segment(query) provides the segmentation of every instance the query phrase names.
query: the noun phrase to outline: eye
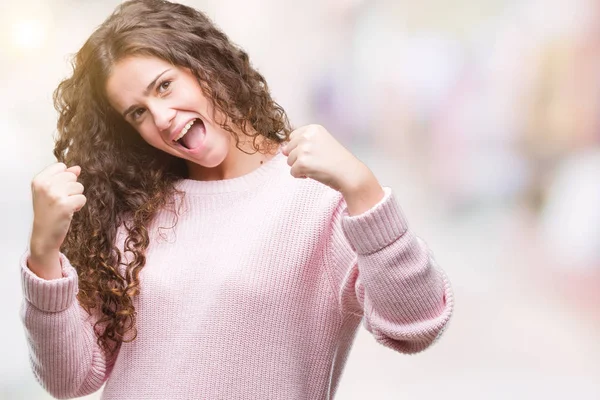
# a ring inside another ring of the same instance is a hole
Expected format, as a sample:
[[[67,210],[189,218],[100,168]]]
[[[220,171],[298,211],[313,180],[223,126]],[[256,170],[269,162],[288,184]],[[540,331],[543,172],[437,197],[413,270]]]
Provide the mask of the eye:
[[[166,80],[159,84],[158,89],[159,92],[163,92],[169,89],[171,82],[172,81]]]
[[[145,110],[146,109],[140,108],[137,109],[131,113],[132,118],[135,120],[136,120],[142,115]]]

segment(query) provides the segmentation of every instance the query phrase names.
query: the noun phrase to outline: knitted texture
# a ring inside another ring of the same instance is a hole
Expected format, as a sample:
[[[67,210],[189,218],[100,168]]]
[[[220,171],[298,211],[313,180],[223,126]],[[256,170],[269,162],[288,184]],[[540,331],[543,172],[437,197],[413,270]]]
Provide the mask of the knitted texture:
[[[93,327],[97,315],[88,315],[77,302],[78,276],[68,259],[61,253],[63,278],[52,280],[40,279],[27,268],[28,249],[20,259],[23,295],[21,317],[28,340],[32,370],[42,386],[56,398],[73,398],[95,392],[105,383],[102,399],[333,399],[358,327],[362,324],[381,344],[401,353],[416,353],[428,347],[440,336],[452,315],[453,299],[450,284],[423,241],[410,230],[392,189],[384,186],[385,198],[361,215],[349,216],[341,193],[310,179],[292,178],[285,156],[281,152],[250,173],[237,178],[218,181],[179,180],[177,187],[185,192],[177,224],[172,211],[162,210],[149,227],[150,241],[146,264],[140,275],[141,293],[134,299],[138,333],[136,340],[122,345],[115,361],[110,363],[97,345]],[[116,244],[123,250],[124,230],[120,226]],[[131,259],[131,253],[124,253],[125,260]]]

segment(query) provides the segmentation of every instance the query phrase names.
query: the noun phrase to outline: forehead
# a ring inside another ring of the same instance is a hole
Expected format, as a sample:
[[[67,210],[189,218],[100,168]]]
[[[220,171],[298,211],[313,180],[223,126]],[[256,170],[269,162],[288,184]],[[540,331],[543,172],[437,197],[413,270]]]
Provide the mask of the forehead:
[[[153,81],[159,74],[168,69],[175,69],[173,65],[159,58],[142,56],[131,56],[120,60],[114,65],[106,82],[106,91],[109,102],[118,112],[120,112],[138,99],[142,98],[149,83]]]

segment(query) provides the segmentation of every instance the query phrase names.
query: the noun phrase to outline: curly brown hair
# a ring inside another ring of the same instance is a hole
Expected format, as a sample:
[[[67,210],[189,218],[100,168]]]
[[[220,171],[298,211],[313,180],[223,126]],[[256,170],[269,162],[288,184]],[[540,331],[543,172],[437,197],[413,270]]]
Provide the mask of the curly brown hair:
[[[123,343],[133,341],[137,335],[133,298],[140,293],[139,275],[146,262],[145,252],[149,245],[148,226],[161,208],[173,205],[174,195],[181,194],[175,187],[176,181],[187,177],[187,166],[183,160],[152,147],[109,105],[105,90],[106,80],[116,62],[131,55],[152,56],[191,70],[216,110],[228,118],[218,124],[232,135],[239,150],[239,139],[232,126],[237,127],[243,134],[253,137],[253,147],[259,152],[256,140],[261,135],[267,152],[288,139],[291,129],[286,113],[271,97],[264,77],[251,66],[247,53],[234,44],[201,12],[186,6],[158,0],[131,0],[123,3],[97,28],[73,58],[73,75],[62,81],[54,92],[54,104],[59,114],[54,154],[61,163],[82,166],[79,180],[86,189],[87,205],[74,215],[70,229],[61,249],[77,270],[79,282],[78,301],[89,314],[97,307],[99,317],[94,326],[98,344],[111,357]],[[124,251],[133,254],[131,262],[123,263],[123,255],[115,242],[120,225],[125,229]]]

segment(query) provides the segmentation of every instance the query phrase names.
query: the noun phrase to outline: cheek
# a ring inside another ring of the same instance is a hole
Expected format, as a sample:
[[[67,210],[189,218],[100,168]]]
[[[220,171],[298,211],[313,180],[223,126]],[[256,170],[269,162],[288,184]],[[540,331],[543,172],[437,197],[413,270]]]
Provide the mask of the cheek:
[[[213,119],[213,108],[209,100],[204,94],[199,86],[194,86],[194,90],[190,90],[188,93],[188,97],[193,104],[204,117],[209,119],[211,123]]]
[[[152,127],[150,123],[144,123],[136,129],[141,137],[149,144],[155,147],[165,144],[160,137],[158,132],[154,129]]]
[[[211,101],[207,97],[202,97],[201,100],[200,111],[203,116],[207,119],[209,123],[219,125],[225,123],[228,119],[225,113],[214,107]]]

